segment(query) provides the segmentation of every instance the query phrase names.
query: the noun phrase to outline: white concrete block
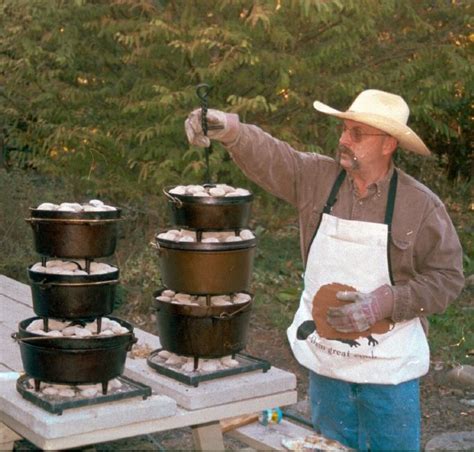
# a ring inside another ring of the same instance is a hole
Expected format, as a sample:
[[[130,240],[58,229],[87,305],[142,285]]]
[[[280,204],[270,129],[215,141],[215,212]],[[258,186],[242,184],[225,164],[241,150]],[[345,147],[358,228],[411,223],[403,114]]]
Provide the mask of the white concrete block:
[[[13,332],[18,330],[13,330],[7,325],[0,323],[0,362],[4,367],[10,371],[22,372],[23,368],[19,345],[10,337]]]
[[[0,403],[2,407],[2,412],[39,436],[45,438],[56,438],[87,433],[97,431],[98,426],[103,429],[120,427],[142,422],[155,420],[174,415],[177,409],[175,401],[163,395],[153,395],[144,400],[138,397],[109,403],[65,410],[62,415],[51,414],[24,399],[16,390],[16,381],[8,381],[0,385]]]
[[[29,285],[19,282],[11,278],[9,278],[3,275],[0,275],[0,296],[3,295],[24,305],[28,307],[32,308],[32,302],[31,289]]]
[[[265,373],[260,370],[221,378],[209,381],[200,382],[198,387],[189,386],[173,379],[159,374],[146,363],[146,359],[137,359],[133,360],[127,359],[124,375],[150,386],[154,391],[168,396],[177,401],[178,405],[189,410],[194,410],[267,395],[296,389],[296,379],[295,375],[277,368],[272,368]]]
[[[1,324],[9,328],[13,331],[18,331],[18,323],[22,320],[35,316],[35,314],[32,308],[21,303],[17,301],[13,301],[0,293],[0,301],[2,308],[0,311],[0,324]]]

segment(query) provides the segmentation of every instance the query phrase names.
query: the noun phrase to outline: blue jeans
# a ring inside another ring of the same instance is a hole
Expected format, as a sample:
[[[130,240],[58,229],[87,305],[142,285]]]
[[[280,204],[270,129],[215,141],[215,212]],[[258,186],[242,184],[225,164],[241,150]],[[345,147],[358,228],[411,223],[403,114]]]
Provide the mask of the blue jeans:
[[[336,440],[346,446],[363,451],[389,450],[394,451],[420,451],[421,420],[419,394],[419,378],[396,385],[374,384],[362,384],[350,383],[326,377],[310,372],[310,383],[309,387],[312,412],[312,422],[316,431],[328,438]]]

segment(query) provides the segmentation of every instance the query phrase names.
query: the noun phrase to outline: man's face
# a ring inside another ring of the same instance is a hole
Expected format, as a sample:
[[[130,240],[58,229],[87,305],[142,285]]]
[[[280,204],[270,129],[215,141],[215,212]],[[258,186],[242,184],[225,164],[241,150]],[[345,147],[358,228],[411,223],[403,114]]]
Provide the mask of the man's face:
[[[349,171],[357,171],[363,169],[367,169],[378,164],[382,158],[382,146],[383,142],[389,135],[378,129],[361,123],[349,120],[344,120],[343,126],[337,150],[336,159],[343,168]]]

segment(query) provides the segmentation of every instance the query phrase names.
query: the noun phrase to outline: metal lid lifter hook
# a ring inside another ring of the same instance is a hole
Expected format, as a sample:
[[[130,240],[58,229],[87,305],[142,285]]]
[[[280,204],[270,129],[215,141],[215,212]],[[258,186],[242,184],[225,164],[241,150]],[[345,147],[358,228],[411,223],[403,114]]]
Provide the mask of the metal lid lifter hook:
[[[208,128],[207,116],[208,106],[208,95],[212,88],[207,84],[203,83],[196,86],[196,93],[199,98],[201,102],[201,124],[204,135],[207,136]],[[208,147],[205,148],[206,179],[205,182],[206,184],[211,185],[210,170],[209,160],[209,156],[212,151],[212,142],[210,142]]]

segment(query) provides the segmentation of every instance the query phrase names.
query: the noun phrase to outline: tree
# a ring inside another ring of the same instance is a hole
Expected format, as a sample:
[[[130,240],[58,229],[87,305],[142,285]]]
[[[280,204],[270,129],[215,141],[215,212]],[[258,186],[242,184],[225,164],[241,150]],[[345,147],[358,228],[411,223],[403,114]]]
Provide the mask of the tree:
[[[473,81],[469,48],[473,39],[469,24],[473,2],[432,0],[295,0],[284,2],[280,0],[108,0],[1,0],[0,62],[1,110],[5,150],[9,150],[10,165],[27,155],[14,150],[32,150],[27,163],[41,171],[64,175],[99,195],[139,198],[143,192],[157,192],[164,185],[184,181],[203,181],[203,151],[187,146],[182,124],[188,112],[200,105],[194,89],[199,82],[211,84],[210,107],[238,112],[243,120],[254,122],[303,151],[332,152],[337,138],[333,120],[314,113],[311,106],[315,98],[344,109],[361,89],[373,87],[401,93],[412,107],[411,124],[437,155],[439,167],[451,177],[470,177],[465,161],[474,159],[469,148],[472,126],[468,120]],[[243,179],[223,150],[217,147],[211,158],[212,179],[243,184]],[[401,163],[420,173],[420,162],[402,154]]]

